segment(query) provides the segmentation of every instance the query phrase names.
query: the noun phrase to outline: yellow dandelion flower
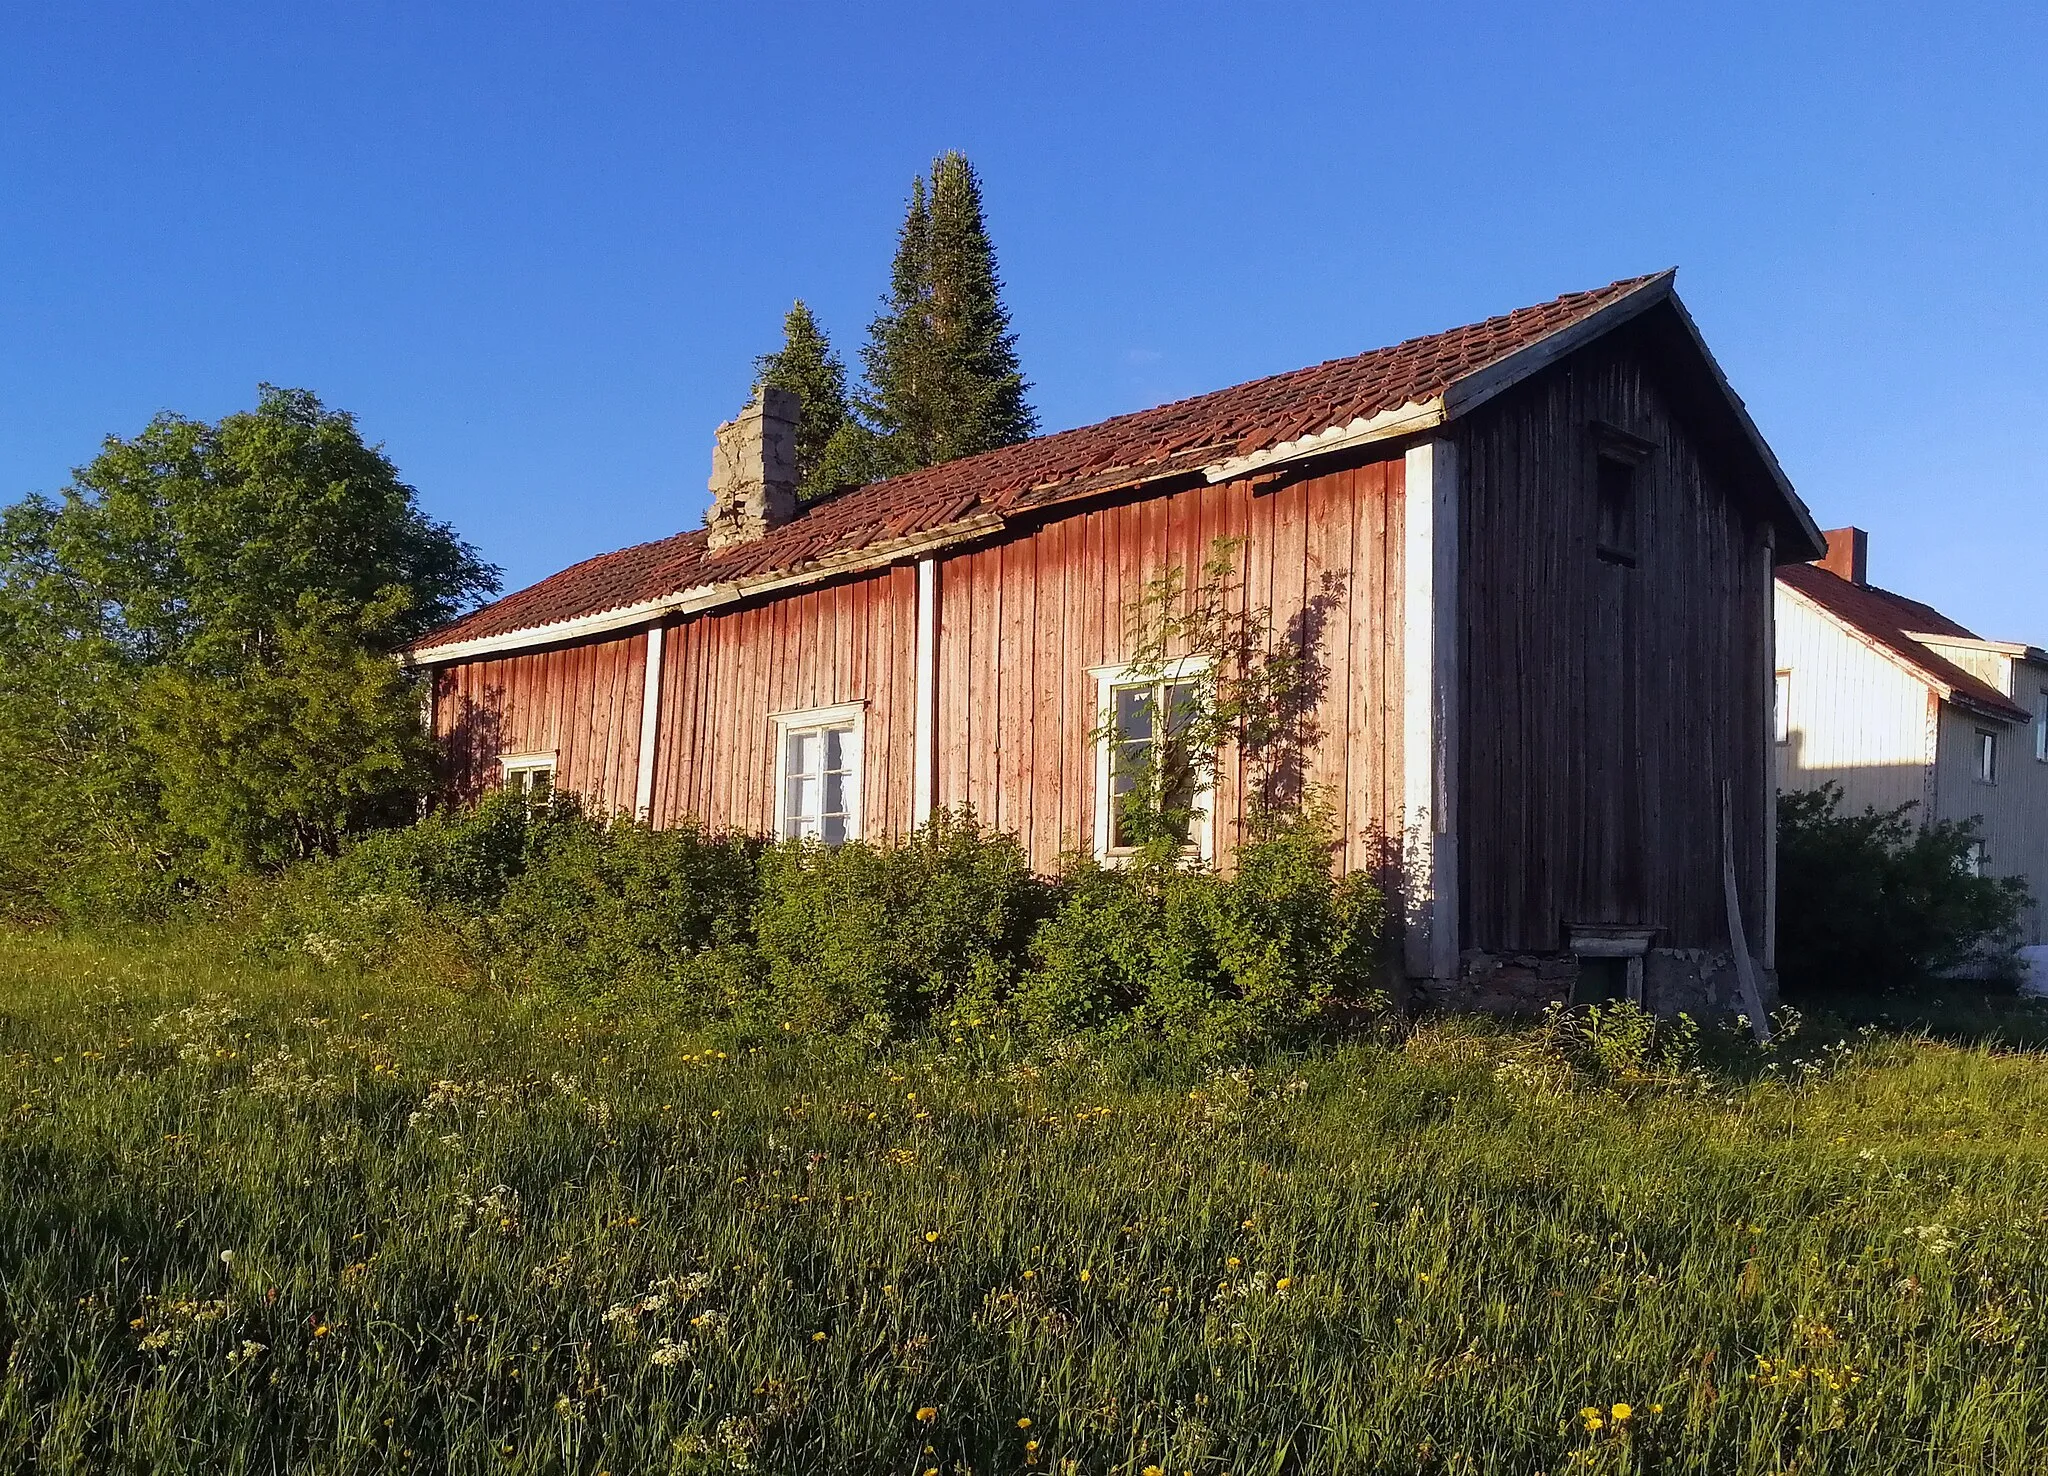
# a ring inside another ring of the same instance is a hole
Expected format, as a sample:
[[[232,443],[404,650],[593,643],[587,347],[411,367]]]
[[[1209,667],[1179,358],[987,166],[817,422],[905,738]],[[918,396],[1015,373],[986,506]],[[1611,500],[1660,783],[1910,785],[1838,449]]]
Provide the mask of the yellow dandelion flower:
[[[930,1424],[936,1420],[939,1411],[934,1407],[925,1406],[917,1409],[915,1417],[918,1422]]]
[[[925,1233],[925,1238],[928,1243],[936,1243],[940,1238],[940,1233],[936,1231],[929,1231]]]
[[[1149,1465],[1143,1469],[1142,1476],[1165,1476],[1163,1469],[1156,1465]]]
[[[1627,1421],[1633,1414],[1632,1406],[1624,1402],[1616,1402],[1612,1407],[1610,1412],[1612,1418],[1617,1424]]]
[[[1090,1269],[1084,1268],[1079,1273],[1079,1280],[1084,1283],[1089,1282],[1091,1277]]]
[[[1027,1429],[1031,1428],[1032,1422],[1028,1417],[1018,1418],[1016,1425],[1018,1429]]]
[[[827,1334],[823,1331],[817,1331],[812,1334],[812,1342],[821,1342],[827,1340]]]
[[[1226,1267],[1230,1269],[1237,1269],[1243,1264],[1239,1257],[1233,1256],[1226,1259]]]
[[[1286,1291],[1292,1286],[1292,1278],[1283,1276],[1275,1282],[1275,1289],[1279,1291]]]

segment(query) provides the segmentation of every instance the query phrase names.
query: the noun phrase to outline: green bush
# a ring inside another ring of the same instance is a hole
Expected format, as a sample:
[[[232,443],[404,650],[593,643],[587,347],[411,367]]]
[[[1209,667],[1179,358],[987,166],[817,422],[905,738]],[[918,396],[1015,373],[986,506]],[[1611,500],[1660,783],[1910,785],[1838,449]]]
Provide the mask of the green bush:
[[[2029,896],[2022,880],[1972,876],[1968,860],[1979,836],[1974,821],[1915,824],[1909,817],[1913,806],[1843,815],[1840,786],[1830,783],[1817,790],[1780,793],[1778,801],[1778,966],[1787,994],[1814,996],[1902,992],[1938,974],[2008,966]]]
[[[1325,821],[1318,814],[1270,825],[1240,851],[1235,876],[1153,860],[1120,870],[1076,860],[1056,884],[1034,877],[1015,838],[984,828],[970,811],[943,811],[902,843],[784,844],[590,818],[566,797],[536,811],[505,795],[447,813],[349,845],[338,858],[292,869],[278,882],[254,883],[244,900],[259,953],[304,955],[330,965],[385,966],[403,955],[445,958],[449,971],[497,985],[534,984],[601,1001],[635,998],[685,1019],[880,1039],[954,1021],[1015,1016],[1037,1040],[1079,1032],[1133,1032],[1216,1055],[1295,1030],[1314,1018],[1332,996],[1369,992],[1386,915],[1382,896],[1365,877],[1332,878]]]
[[[1333,997],[1367,995],[1374,985],[1387,916],[1383,894],[1363,875],[1331,876],[1327,817],[1312,812],[1268,823],[1239,851],[1235,875],[1144,860],[1120,870],[1077,859],[1062,880],[1063,903],[1031,941],[1032,967],[1016,1003],[1021,1019],[1038,1035],[1109,1029],[1152,1031],[1206,1053],[1234,1053],[1255,1040],[1287,1035],[1315,1019]]]
[[[525,870],[537,832],[576,822],[574,806],[565,801],[555,812],[533,815],[512,796],[491,795],[473,809],[436,811],[409,827],[376,832],[346,846],[338,857],[291,866],[275,879],[254,879],[231,892],[223,909],[231,926],[246,930],[251,948],[259,954],[301,954],[331,965],[382,966],[402,952],[449,948],[459,965],[486,969],[500,949],[496,912],[513,880]]]
[[[658,831],[620,818],[606,824],[580,815],[554,819],[536,830],[526,868],[510,882],[498,915],[505,963],[521,978],[595,998],[652,992],[696,1015],[704,1012],[695,985],[700,954],[743,946],[750,940],[762,845],[750,839],[710,834],[693,824]]]
[[[1047,909],[1048,888],[1032,874],[1016,839],[982,827],[970,810],[941,811],[900,845],[787,843],[765,853],[755,930],[765,989],[761,1004],[773,1022],[793,1029],[848,1030],[876,1039],[946,1017],[961,1008],[991,1009],[1010,992],[1030,934]]]
[[[367,965],[386,963],[399,951],[448,946],[470,971],[493,982],[536,982],[597,998],[657,989],[676,1003],[694,1003],[704,953],[749,943],[762,844],[742,838],[710,835],[692,824],[658,832],[622,819],[607,822],[585,814],[566,796],[535,810],[513,795],[491,795],[473,809],[436,812],[413,826],[367,836],[333,860],[299,867],[273,888],[256,887],[265,909],[257,940],[267,949]]]

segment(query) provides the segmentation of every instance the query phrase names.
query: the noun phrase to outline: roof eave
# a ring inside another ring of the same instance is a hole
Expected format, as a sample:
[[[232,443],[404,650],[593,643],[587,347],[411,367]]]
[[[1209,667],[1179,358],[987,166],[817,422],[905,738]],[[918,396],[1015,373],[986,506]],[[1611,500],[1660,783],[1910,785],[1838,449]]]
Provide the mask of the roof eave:
[[[1986,702],[1958,689],[1950,688],[1942,693],[1943,699],[1979,717],[2010,724],[2032,722],[2033,715],[2013,704],[1995,704]]]
[[[429,666],[559,644],[652,624],[668,616],[693,614],[756,596],[845,574],[862,572],[987,535],[1004,525],[1002,516],[986,512],[916,535],[871,545],[842,556],[825,558],[766,574],[693,586],[659,597],[569,620],[522,627],[473,639],[414,647],[404,655],[408,666]]]
[[[1413,434],[1438,427],[1450,419],[1444,395],[1406,403],[1249,454],[1225,458],[1200,468],[1207,483],[1223,483],[1269,467],[1299,462]]]

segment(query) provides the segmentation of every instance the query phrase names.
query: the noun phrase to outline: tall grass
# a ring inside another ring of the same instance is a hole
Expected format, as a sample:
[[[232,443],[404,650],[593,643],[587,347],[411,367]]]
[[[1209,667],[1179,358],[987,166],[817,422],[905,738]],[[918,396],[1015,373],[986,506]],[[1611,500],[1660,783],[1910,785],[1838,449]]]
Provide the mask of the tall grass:
[[[2032,1471],[2047,1467],[2048,1067],[2040,1058],[1903,1040],[1762,1080],[1597,1087],[1565,1074],[1532,1035],[1453,1025],[1212,1076],[1124,1072],[1088,1059],[1022,1058],[967,1021],[940,1041],[879,1056],[787,1040],[749,1046],[546,999],[460,994],[398,975],[346,978],[215,962],[193,943],[122,949],[0,937],[0,1465],[33,1471],[1020,1472]]]

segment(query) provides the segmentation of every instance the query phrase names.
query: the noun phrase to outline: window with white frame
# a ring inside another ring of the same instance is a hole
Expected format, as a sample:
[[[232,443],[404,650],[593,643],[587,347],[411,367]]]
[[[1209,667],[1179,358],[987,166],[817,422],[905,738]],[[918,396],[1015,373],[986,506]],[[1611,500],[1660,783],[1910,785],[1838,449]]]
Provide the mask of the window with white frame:
[[[1964,861],[1964,869],[1968,875],[1979,878],[1985,877],[1988,873],[1989,859],[1987,845],[1981,840],[1973,841]]]
[[[1791,672],[1787,670],[1778,670],[1775,675],[1774,702],[1774,734],[1776,743],[1783,744],[1788,743],[1790,731],[1789,721],[1791,686]]]
[[[1099,720],[1096,799],[1096,854],[1107,861],[1129,856],[1140,848],[1132,827],[1133,798],[1143,782],[1156,783],[1164,811],[1186,818],[1185,847],[1189,854],[1205,861],[1213,859],[1213,777],[1207,755],[1192,752],[1183,740],[1201,683],[1209,678],[1207,658],[1185,658],[1156,667],[1096,667]]]
[[[2035,726],[2035,738],[2036,756],[2038,760],[2048,762],[2048,688],[2043,688],[2037,695],[2037,706]]]
[[[1998,735],[1995,731],[1981,729],[1976,731],[1976,779],[1978,783],[1991,784],[1997,783],[1998,753]]]
[[[557,764],[557,754],[549,752],[506,755],[500,758],[503,790],[524,799],[529,808],[546,806],[554,796]]]
[[[859,703],[776,715],[776,792],[778,796],[777,834],[780,839],[814,839],[830,846],[861,838],[861,760],[864,705]]]

